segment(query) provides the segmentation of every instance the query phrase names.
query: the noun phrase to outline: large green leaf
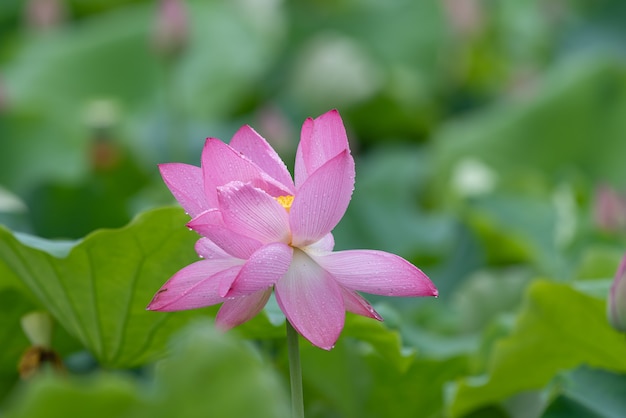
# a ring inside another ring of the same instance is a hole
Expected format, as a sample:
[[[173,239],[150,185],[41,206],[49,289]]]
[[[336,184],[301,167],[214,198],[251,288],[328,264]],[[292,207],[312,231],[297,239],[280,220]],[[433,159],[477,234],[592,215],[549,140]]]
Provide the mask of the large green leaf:
[[[558,215],[553,205],[544,198],[505,193],[495,193],[490,195],[474,199],[469,203],[466,210],[468,221],[476,231],[483,241],[489,260],[492,264],[506,264],[524,262],[530,262],[545,274],[558,277],[564,275],[565,268],[563,256],[556,237],[557,233]]]
[[[382,352],[372,349],[371,345],[355,339],[342,337],[335,348],[328,353],[306,344],[302,346],[303,374],[308,417],[357,417],[361,418],[420,417],[438,416],[442,413],[444,393],[441,388],[445,383],[467,373],[468,363],[465,357],[451,357],[439,360],[422,358],[413,354],[407,359],[405,367],[401,370],[394,366],[392,358],[401,354],[396,351]]]
[[[624,255],[624,248],[620,245],[611,246],[605,245],[593,245],[588,247],[582,255],[579,265],[576,272],[576,277],[582,279],[592,279],[614,277],[618,269],[620,262]]]
[[[180,209],[164,208],[144,213],[125,228],[97,231],[68,249],[67,244],[60,247],[44,240],[20,239],[5,229],[0,229],[0,267],[4,281],[24,284],[38,302],[50,312],[63,327],[83,344],[106,367],[130,367],[142,364],[159,354],[172,331],[177,329],[192,316],[202,315],[203,311],[184,312],[171,314],[145,311],[145,307],[159,287],[177,270],[197,259],[193,251],[193,243],[198,237],[184,227],[187,218]],[[56,251],[57,256],[41,249]],[[68,251],[67,256],[58,256]]]
[[[172,356],[157,365],[156,379],[160,386],[155,393],[154,407],[148,410],[147,416],[168,418],[173,416],[190,417],[219,416],[273,418],[289,416],[283,383],[278,378],[276,373],[251,345],[218,331],[208,321],[200,321],[188,327],[172,341]]]
[[[604,300],[579,292],[569,285],[537,280],[530,288],[524,305],[512,334],[496,343],[487,376],[468,378],[458,380],[450,410],[453,416],[461,416],[484,405],[497,403],[517,393],[544,387],[559,371],[585,364],[594,367],[622,372],[626,371],[626,361],[623,336],[611,328],[606,320]]]
[[[280,418],[289,416],[284,388],[276,373],[263,364],[258,353],[247,344],[231,336],[215,331],[210,323],[200,322],[188,327],[173,340],[171,356],[158,365],[150,385],[123,375],[101,372],[89,377],[64,379],[47,376],[24,387],[25,391],[15,398],[7,416],[11,418],[42,417],[50,418],[81,417],[103,418],[114,417],[175,417],[186,418],[211,416],[220,417],[241,417]]]
[[[457,321],[462,332],[478,332],[488,326],[498,314],[513,312],[519,305],[526,286],[530,281],[532,272],[527,269],[519,268],[509,268],[507,269],[495,269],[478,271],[467,278],[454,295],[454,307],[459,316]]]
[[[375,380],[374,389],[371,396],[367,398],[366,408],[374,413],[369,416],[382,418],[393,417],[403,418],[418,417],[439,417],[443,415],[445,391],[444,389],[447,383],[467,373],[469,368],[468,359],[462,355],[440,359],[417,358],[405,373],[399,374],[382,362],[371,363],[372,373]]]
[[[443,407],[443,384],[467,373],[468,363],[466,356],[452,356],[440,359],[431,359],[420,356],[415,350],[403,345],[397,331],[387,328],[384,323],[351,314],[347,317],[344,331],[332,351],[321,350],[302,339],[301,351],[307,417],[357,417],[361,418],[390,417],[439,416]]]
[[[405,372],[411,366],[413,350],[404,347],[399,332],[388,328],[384,323],[360,316],[349,314],[346,319],[344,330],[341,338],[353,338],[361,342],[362,346],[369,346],[384,362],[393,367],[399,372]]]
[[[138,404],[136,389],[131,380],[123,376],[104,373],[89,379],[62,379],[52,376],[46,376],[33,382],[27,386],[23,386],[21,391],[12,400],[5,416],[13,418],[30,417],[36,418],[41,417],[52,418],[88,416],[94,418],[121,417]]]
[[[600,370],[583,367],[571,372],[560,378],[556,379],[559,386],[559,395],[548,407],[542,418],[592,417],[605,418],[622,418],[626,409],[626,376],[622,374],[615,374]]]

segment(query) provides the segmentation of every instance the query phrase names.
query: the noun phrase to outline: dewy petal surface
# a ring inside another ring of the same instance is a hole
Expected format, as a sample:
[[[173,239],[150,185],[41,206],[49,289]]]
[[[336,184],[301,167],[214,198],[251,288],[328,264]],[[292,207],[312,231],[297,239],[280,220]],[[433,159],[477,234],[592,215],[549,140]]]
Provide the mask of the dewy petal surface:
[[[367,317],[382,321],[383,319],[374,309],[368,301],[361,296],[357,292],[341,287],[345,307],[346,311]]]
[[[286,166],[274,149],[269,145],[265,139],[249,126],[245,125],[236,132],[229,144],[234,149],[242,153],[270,176],[284,185],[289,190],[291,195],[295,194],[295,190],[291,176]]]
[[[251,319],[259,313],[266,304],[272,292],[272,288],[266,288],[248,295],[238,297],[226,300],[220,308],[216,317],[216,325],[223,330],[229,329],[239,325]]]
[[[234,257],[242,259],[247,259],[264,244],[259,241],[244,235],[239,234],[227,228],[223,223],[221,213],[217,210],[210,210],[201,214],[189,222],[187,226],[210,240],[224,251]]]
[[[293,245],[297,247],[303,247],[318,241],[332,230],[342,218],[349,204],[354,186],[354,161],[348,151],[344,151],[319,168],[316,172],[312,174],[296,193],[290,212],[290,222]]]
[[[227,288],[219,290],[221,295],[227,297],[239,296],[253,293],[261,289],[267,288],[275,284],[287,271],[292,260],[293,252],[293,248],[288,245],[281,243],[271,243],[261,248],[252,255],[245,263],[232,285]]]
[[[156,294],[148,306],[147,310],[166,311],[173,311],[190,309],[209,306],[222,302],[223,298],[219,294],[220,281],[225,280],[233,280],[239,272],[243,261],[235,259],[221,259],[217,260],[202,260],[194,263],[180,270],[169,280],[162,287]]]
[[[225,186],[218,188],[218,202],[224,224],[231,230],[236,233],[250,237],[263,243],[278,242],[289,242],[289,217],[287,211],[272,197],[265,192],[248,184],[240,182],[232,182]]]
[[[217,187],[222,186],[233,181],[238,181],[251,184],[269,193],[273,196],[285,195],[290,193],[290,189],[271,177],[250,160],[241,153],[216,138],[207,138],[202,155],[202,167],[204,178],[204,184],[206,195],[215,195]]]
[[[311,252],[311,257],[325,270],[333,276],[340,284],[346,288],[374,294],[389,296],[405,296],[409,297],[422,296],[438,296],[437,289],[428,277],[420,270],[401,257],[390,253],[372,250],[349,250],[320,255]]]
[[[232,258],[232,255],[229,254],[208,238],[202,236],[196,243],[194,247],[197,254],[201,257],[208,260],[213,259],[217,259]]]
[[[301,139],[296,153],[295,174],[295,180],[296,188],[299,188],[307,179],[312,174],[320,167],[340,153],[345,150],[349,150],[348,140],[343,122],[337,110],[332,110],[314,119],[308,118],[303,124],[301,132]]]
[[[333,251],[335,243],[333,233],[328,233],[319,240],[301,249],[307,253],[312,253],[310,252],[316,253],[325,254]]]
[[[217,206],[217,199],[207,199],[204,189],[202,171],[200,167],[181,163],[167,163],[158,165],[162,177],[165,183],[176,199],[190,216],[194,217],[206,210]]]
[[[304,337],[318,347],[329,350],[333,347],[343,327],[345,319],[345,310],[340,286],[327,273],[302,251],[296,249],[290,266],[286,274],[275,284],[276,298],[279,306],[295,329]]]

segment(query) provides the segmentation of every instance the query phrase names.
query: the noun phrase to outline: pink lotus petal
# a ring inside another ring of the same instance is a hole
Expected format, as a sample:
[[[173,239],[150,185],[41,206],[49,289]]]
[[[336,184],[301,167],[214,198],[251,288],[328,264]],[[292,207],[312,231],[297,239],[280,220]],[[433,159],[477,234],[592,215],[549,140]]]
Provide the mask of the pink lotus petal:
[[[342,152],[349,149],[348,141],[345,129],[341,118],[337,110],[332,110],[314,119],[309,118],[303,123],[301,134],[301,140],[297,150],[295,168],[295,183],[297,189],[307,180],[307,178],[320,167]]]
[[[195,250],[198,255],[203,258],[208,260],[211,259],[215,259],[232,258],[232,255],[229,254],[208,238],[203,237],[198,240],[195,245]]]
[[[404,259],[394,254],[372,250],[350,250],[336,252],[324,255],[310,254],[313,259],[325,270],[329,273],[344,287],[368,293],[389,296],[438,296],[437,288],[424,273]]]
[[[222,302],[223,298],[219,294],[219,288],[221,280],[232,281],[236,277],[240,270],[243,260],[232,259],[202,260],[194,263],[180,270],[162,286],[148,306],[147,310],[164,311],[176,311],[209,306]]]
[[[301,129],[300,140],[296,154],[294,170],[294,181],[297,189],[305,182],[309,175],[307,163],[308,158],[305,155],[312,146],[311,144],[312,140],[312,135],[314,127],[314,120],[309,117],[304,122]]]
[[[353,291],[346,289],[342,287],[342,293],[345,307],[346,311],[347,311],[363,316],[371,318],[382,321],[383,319],[374,309],[369,302],[357,293]]]
[[[333,158],[308,177],[307,181],[298,189],[290,210],[290,221],[293,245],[297,247],[304,247],[317,241],[330,232],[342,218],[349,204],[354,186],[354,161],[348,151],[345,150]]]
[[[266,304],[272,292],[272,288],[266,288],[248,295],[238,297],[226,300],[220,308],[216,317],[216,324],[218,328],[225,330],[235,327],[255,317],[263,308]]]
[[[315,252],[316,253],[325,254],[331,252],[334,248],[335,242],[332,233],[328,233],[319,240],[301,249],[307,253]]]
[[[206,210],[217,206],[217,202],[216,198],[208,199],[204,191],[202,171],[199,167],[181,163],[168,163],[159,165],[159,169],[162,177],[165,183],[177,200],[189,215],[193,217]]]
[[[247,236],[232,231],[224,225],[221,214],[218,210],[211,210],[203,213],[190,221],[187,226],[210,240],[224,251],[234,257],[242,259],[247,259],[258,249],[262,246],[261,242]]]
[[[279,306],[295,329],[313,344],[329,351],[334,345],[343,327],[345,319],[345,310],[341,288],[327,273],[302,251],[295,250],[292,263],[288,271],[275,285],[276,297]]]
[[[289,217],[285,208],[272,197],[262,190],[241,182],[232,182],[218,189],[218,198],[219,206],[225,226],[234,232],[254,239],[263,243],[278,242],[288,243],[290,239],[289,234]]]
[[[207,138],[202,154],[202,167],[204,178],[205,193],[209,196],[215,196],[217,192],[216,188],[224,185],[232,181],[238,181],[251,184],[269,193],[273,196],[277,196],[290,194],[290,189],[271,177],[245,156],[232,148],[218,139],[212,138]]]
[[[285,186],[289,190],[291,195],[295,195],[295,188],[290,174],[284,163],[274,149],[269,145],[265,139],[249,126],[245,125],[236,132],[229,144],[234,149],[240,152],[249,159],[270,176]]]
[[[227,297],[232,297],[250,294],[269,287],[275,284],[287,271],[292,260],[293,248],[283,243],[272,243],[261,248],[252,255],[246,262],[235,280],[230,287],[220,289],[220,295]]]

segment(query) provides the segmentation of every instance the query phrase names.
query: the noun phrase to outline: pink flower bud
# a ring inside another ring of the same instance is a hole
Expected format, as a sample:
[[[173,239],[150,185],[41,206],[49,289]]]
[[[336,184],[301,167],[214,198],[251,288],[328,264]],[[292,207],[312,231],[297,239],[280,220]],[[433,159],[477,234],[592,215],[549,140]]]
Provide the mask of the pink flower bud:
[[[40,31],[44,31],[56,28],[65,20],[66,11],[62,0],[29,0],[26,5],[25,14],[26,23],[29,27]]]
[[[187,13],[184,5],[183,0],[160,0],[153,33],[153,43],[157,52],[167,57],[174,56],[181,52],[187,44],[188,36],[188,22]]]
[[[594,224],[600,229],[607,232],[615,232],[626,228],[626,199],[618,194],[614,189],[607,185],[602,185],[597,188],[595,196],[594,207]]]
[[[618,269],[613,283],[610,290],[607,305],[607,315],[609,323],[617,330],[621,332],[626,332],[626,255],[625,255]]]
[[[484,20],[483,15],[484,13],[481,6],[481,3],[475,0],[445,0],[443,3],[445,13],[450,25],[454,31],[462,37],[475,34],[480,30]]]

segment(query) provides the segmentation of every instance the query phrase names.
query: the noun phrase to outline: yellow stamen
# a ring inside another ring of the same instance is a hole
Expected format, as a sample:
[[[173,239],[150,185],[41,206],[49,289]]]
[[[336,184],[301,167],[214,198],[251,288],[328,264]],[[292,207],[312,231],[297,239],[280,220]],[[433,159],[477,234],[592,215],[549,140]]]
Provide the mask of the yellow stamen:
[[[286,196],[281,196],[275,197],[275,198],[279,204],[280,204],[284,207],[287,212],[289,212],[294,199],[294,195],[284,195]]]

